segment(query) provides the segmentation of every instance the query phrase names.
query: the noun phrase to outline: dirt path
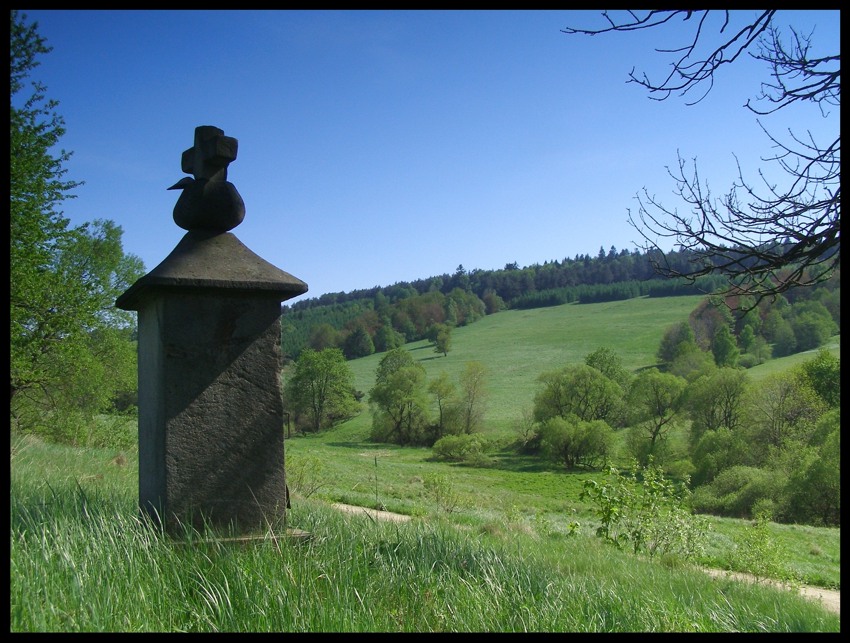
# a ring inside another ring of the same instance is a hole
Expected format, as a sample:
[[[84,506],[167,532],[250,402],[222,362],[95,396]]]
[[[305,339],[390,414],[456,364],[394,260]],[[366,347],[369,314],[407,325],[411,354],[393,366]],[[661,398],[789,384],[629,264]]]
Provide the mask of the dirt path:
[[[411,517],[406,515],[385,511],[371,509],[364,507],[336,503],[332,505],[336,509],[350,513],[366,515],[379,520],[390,520],[396,522],[403,522],[410,521]]]
[[[805,597],[820,601],[826,609],[840,615],[840,591],[832,590],[810,586],[800,586],[799,591]],[[385,511],[371,509],[364,507],[336,503],[332,507],[348,513],[367,515],[378,520],[390,520],[398,522],[406,522],[412,518],[406,515]],[[714,577],[730,576],[739,580],[746,580],[752,582],[758,582],[754,576],[746,574],[715,569],[705,569],[706,573]],[[788,587],[781,583],[772,581],[762,581],[771,583],[781,587]]]
[[[813,600],[819,600],[825,608],[835,613],[840,615],[840,591],[810,586],[800,586],[799,590],[802,595]],[[760,581],[752,575],[715,569],[706,569],[705,572],[714,577],[720,577],[729,576],[736,579],[751,582],[766,582],[776,586],[791,589],[790,587],[778,581],[764,580]]]

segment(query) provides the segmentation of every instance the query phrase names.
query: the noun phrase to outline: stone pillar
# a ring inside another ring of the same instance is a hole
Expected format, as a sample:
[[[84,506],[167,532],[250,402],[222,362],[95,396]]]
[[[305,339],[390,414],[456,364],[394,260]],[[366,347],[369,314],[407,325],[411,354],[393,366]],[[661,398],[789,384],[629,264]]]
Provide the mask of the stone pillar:
[[[196,127],[195,146],[183,153],[182,169],[196,178],[184,178],[172,188],[184,190],[174,209],[174,221],[188,232],[163,262],[131,286],[115,303],[121,309],[138,311],[139,447],[139,507],[171,533],[181,533],[183,525],[229,527],[242,534],[281,524],[287,504],[284,458],[284,420],[280,387],[281,361],[281,302],[307,291],[307,284],[258,257],[228,231],[244,220],[244,203],[233,185],[225,180],[227,164],[236,158],[237,142],[213,126]]]

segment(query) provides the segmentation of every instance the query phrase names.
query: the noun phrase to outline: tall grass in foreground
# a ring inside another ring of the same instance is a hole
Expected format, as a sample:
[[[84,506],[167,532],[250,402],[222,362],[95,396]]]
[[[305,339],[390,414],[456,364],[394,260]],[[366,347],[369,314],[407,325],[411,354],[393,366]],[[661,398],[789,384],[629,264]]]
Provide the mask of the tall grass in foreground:
[[[300,499],[289,514],[290,526],[313,534],[308,541],[260,539],[250,544],[171,540],[138,521],[135,494],[120,484],[84,487],[71,479],[47,482],[13,466],[11,496],[10,631],[279,632],[532,631],[551,632],[840,632],[840,618],[792,592],[709,577],[700,571],[676,565],[670,566],[622,553],[592,538],[543,535],[527,530],[489,530],[458,526],[440,518],[416,519],[404,524],[373,522],[369,517],[345,515],[316,500]]]

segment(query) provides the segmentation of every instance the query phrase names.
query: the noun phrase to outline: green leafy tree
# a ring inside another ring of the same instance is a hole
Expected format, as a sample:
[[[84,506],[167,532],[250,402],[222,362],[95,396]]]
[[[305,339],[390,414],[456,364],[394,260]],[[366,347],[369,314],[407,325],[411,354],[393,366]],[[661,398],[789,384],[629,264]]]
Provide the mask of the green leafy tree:
[[[669,363],[667,371],[671,374],[684,378],[688,381],[692,381],[701,376],[715,369],[716,365],[712,353],[701,348],[694,342],[688,341],[678,344],[673,362]]]
[[[685,406],[691,419],[691,441],[695,445],[706,431],[712,431],[725,427],[735,432],[741,427],[744,411],[744,402],[749,379],[745,371],[727,367],[723,367],[711,371],[688,384],[685,394]]]
[[[690,504],[691,496],[686,482],[678,485],[666,478],[661,468],[651,462],[641,467],[636,461],[624,475],[612,466],[603,482],[593,479],[586,480],[580,499],[592,501],[600,524],[596,532],[597,536],[621,548],[629,545],[634,553],[647,553],[650,557],[659,554],[675,554],[687,559],[696,559],[704,552],[706,535],[711,525],[705,518],[693,515]]]
[[[622,360],[612,349],[605,347],[601,347],[586,356],[584,361],[586,365],[595,368],[624,389],[628,387],[630,377],[628,371],[622,366]]]
[[[482,295],[482,299],[485,306],[485,310],[487,315],[502,311],[506,306],[504,300],[492,289],[486,289]]]
[[[762,364],[771,358],[772,354],[772,349],[769,343],[761,336],[756,336],[753,340],[749,347],[749,353],[754,357],[757,364]]]
[[[745,424],[752,451],[761,453],[764,464],[772,451],[792,448],[795,444],[808,441],[817,420],[828,407],[820,397],[796,371],[786,371],[769,375],[751,387],[747,396]]]
[[[534,396],[534,420],[540,424],[553,417],[565,418],[570,414],[574,414],[584,421],[606,420],[614,414],[622,400],[623,393],[620,387],[598,370],[584,364],[566,366],[559,370],[542,373],[537,379],[542,388]]]
[[[716,365],[722,367],[732,367],[736,366],[740,357],[740,351],[737,346],[735,339],[727,326],[720,326],[716,331],[712,340],[711,349]]]
[[[347,359],[354,359],[370,355],[375,352],[375,347],[372,339],[365,327],[361,324],[357,324],[344,340],[342,349]]]
[[[830,408],[836,408],[840,406],[840,359],[825,349],[820,349],[815,358],[805,362],[800,366],[801,374],[804,380]]]
[[[661,363],[669,363],[673,361],[679,352],[679,345],[686,342],[691,343],[695,343],[695,338],[694,333],[687,320],[670,326],[665,330],[656,355]]]
[[[638,459],[644,467],[652,456],[658,459],[680,412],[682,399],[686,386],[686,380],[668,373],[662,373],[655,369],[650,369],[639,374],[632,383],[628,396],[628,401],[632,414],[633,434],[641,438],[634,442],[633,455],[639,456]]]
[[[579,466],[594,468],[604,464],[610,454],[613,444],[613,429],[603,420],[584,421],[571,413],[566,419],[559,416],[551,418],[542,423],[540,430],[541,449],[546,456],[555,461],[561,463],[568,469],[573,469]]]
[[[438,440],[446,434],[457,433],[454,429],[456,425],[457,405],[455,401],[457,390],[446,372],[440,372],[438,376],[430,381],[428,385],[428,391],[432,396],[437,406],[436,439]]]
[[[692,483],[696,487],[710,483],[724,470],[733,466],[749,464],[747,444],[745,439],[741,432],[734,432],[726,427],[722,426],[714,430],[708,430],[702,433],[693,450],[691,457],[694,468]]]
[[[376,352],[385,352],[389,350],[403,346],[405,342],[405,337],[393,328],[389,318],[385,318],[383,323],[376,332],[374,339],[374,347]]]
[[[444,325],[437,333],[435,340],[435,352],[444,354],[442,355],[446,357],[451,348],[451,326]]]
[[[837,331],[837,327],[831,315],[824,305],[818,301],[803,301],[792,306],[792,312],[790,322],[796,342],[796,350],[800,352],[816,348],[826,343],[832,334]]]
[[[310,331],[309,342],[309,347],[317,351],[321,351],[325,349],[337,347],[339,343],[339,332],[330,323],[324,322],[314,326]]]
[[[486,381],[486,369],[481,362],[473,361],[465,364],[464,368],[459,377],[460,388],[458,402],[459,411],[458,416],[462,433],[471,434],[481,429],[486,409],[487,398]]]
[[[777,324],[773,332],[773,354],[777,357],[787,356],[797,352],[797,339],[790,321],[782,317]]]
[[[353,396],[354,384],[354,376],[340,348],[328,348],[318,351],[308,348],[301,353],[296,363],[293,375],[286,383],[284,388],[285,398],[288,404],[297,417],[306,417],[309,430],[316,432],[329,427],[338,421],[352,417],[356,412],[359,406]]]
[[[804,457],[798,468],[791,473],[788,480],[787,489],[789,496],[788,520],[808,524],[821,524],[827,526],[840,526],[840,421],[836,420],[820,445],[813,447]],[[838,418],[837,409],[828,415]]]
[[[128,387],[127,374],[135,370],[131,347],[129,330],[134,326],[133,314],[116,309],[113,301],[145,271],[139,258],[124,254],[121,242],[122,229],[110,221],[99,220],[73,228],[59,209],[79,182],[63,180],[71,154],[58,147],[65,132],[63,118],[55,111],[59,102],[47,99],[44,84],[27,80],[39,63],[36,58],[51,51],[37,31],[37,23],[26,25],[26,15],[11,11],[10,120],[10,368],[12,425],[22,430],[36,430],[55,438],[79,441],[95,414],[109,411],[116,394]],[[111,365],[107,370],[94,367],[102,357]],[[67,426],[72,417],[78,426]]]
[[[376,382],[369,394],[369,403],[372,409],[372,439],[379,442],[390,442],[406,445],[431,445],[433,441],[428,429],[427,397],[425,379],[425,368],[420,364],[415,362],[409,352],[402,348],[390,350],[381,360],[376,373]]]

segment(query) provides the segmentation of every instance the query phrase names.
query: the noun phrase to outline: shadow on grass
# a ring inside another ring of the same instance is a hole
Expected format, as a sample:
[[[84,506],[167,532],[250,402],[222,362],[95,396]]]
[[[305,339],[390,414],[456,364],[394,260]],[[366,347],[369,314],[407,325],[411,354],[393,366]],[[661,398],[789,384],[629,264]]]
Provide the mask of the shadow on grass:
[[[500,452],[494,456],[493,462],[490,468],[508,471],[528,473],[531,472],[546,472],[563,474],[570,473],[587,472],[583,469],[574,471],[568,470],[561,465],[546,460],[537,455],[525,455],[508,452]]]

